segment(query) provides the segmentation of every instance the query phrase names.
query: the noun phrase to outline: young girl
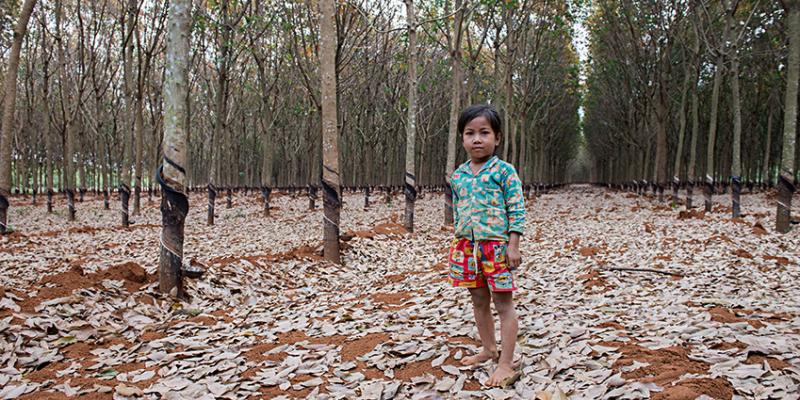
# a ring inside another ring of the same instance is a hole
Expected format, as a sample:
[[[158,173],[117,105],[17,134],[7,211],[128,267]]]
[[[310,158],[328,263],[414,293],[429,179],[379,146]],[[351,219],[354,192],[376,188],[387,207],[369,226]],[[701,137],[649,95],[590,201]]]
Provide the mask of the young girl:
[[[497,111],[489,105],[473,105],[463,111],[458,119],[458,130],[469,159],[454,172],[451,181],[454,208],[455,236],[449,252],[450,278],[453,286],[469,288],[476,323],[483,348],[480,353],[463,359],[462,365],[476,365],[491,359],[499,363],[487,382],[487,386],[504,386],[515,377],[516,372],[512,364],[518,330],[518,322],[511,293],[516,289],[511,272],[521,264],[519,244],[525,222],[525,209],[521,182],[513,166],[499,159],[494,153],[502,138],[501,122]],[[501,352],[497,348],[494,323],[490,306],[492,299],[498,313],[501,327]]]

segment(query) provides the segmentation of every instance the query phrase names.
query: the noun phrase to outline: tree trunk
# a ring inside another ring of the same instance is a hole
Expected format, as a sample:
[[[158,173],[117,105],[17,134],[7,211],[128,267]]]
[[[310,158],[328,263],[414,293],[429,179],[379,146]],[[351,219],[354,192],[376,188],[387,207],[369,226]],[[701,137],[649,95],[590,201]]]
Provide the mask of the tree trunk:
[[[713,203],[712,199],[714,191],[715,173],[714,163],[716,147],[716,137],[718,122],[719,94],[725,60],[724,56],[723,49],[717,49],[718,53],[716,63],[712,92],[709,128],[708,135],[707,153],[705,197],[705,208],[706,212],[711,212]],[[729,34],[731,30],[731,20],[726,18],[722,39],[724,44],[729,41]]]
[[[791,198],[795,190],[794,181],[795,146],[797,131],[798,82],[800,78],[800,0],[788,1],[789,7],[787,19],[789,42],[789,53],[787,69],[787,84],[785,98],[783,134],[783,144],[777,209],[776,228],[778,232],[785,233],[790,230]]]
[[[731,63],[731,81],[732,97],[733,119],[733,149],[731,171],[731,183],[732,217],[736,218],[740,216],[740,204],[741,182],[742,169],[741,166],[741,136],[742,132],[741,123],[741,111],[738,70],[738,57],[735,53],[735,47],[732,54],[733,59]]]
[[[143,152],[143,123],[143,93],[144,87],[143,83],[137,84],[136,103],[134,125],[134,170],[135,174],[133,188],[134,192],[133,211],[133,216],[140,215],[140,202],[142,182],[143,162],[142,158]],[[139,80],[145,79],[145,77],[140,77]],[[141,69],[141,62],[138,67]]]
[[[61,24],[61,20],[63,16],[63,6],[62,2],[56,2],[56,25],[58,45],[59,79],[59,84],[64,127],[64,136],[63,173],[60,180],[63,186],[63,190],[67,197],[68,209],[68,221],[74,221],[76,212],[74,203],[75,197],[74,185],[75,181],[73,165],[74,143],[72,128],[73,117],[71,111],[71,101],[69,93],[69,86],[67,80],[66,71],[65,44],[63,38],[63,30]]]
[[[673,171],[673,207],[677,206],[678,200],[678,194],[680,187],[680,169],[682,162],[683,149],[686,127],[686,103],[687,95],[691,82],[692,74],[687,65],[684,71],[684,82],[682,88],[679,115],[679,133],[676,153]]]
[[[7,73],[3,80],[3,86],[4,90],[2,108],[2,124],[0,128],[0,234],[8,232],[8,218],[9,199],[11,188],[12,135],[15,110],[18,69],[21,49],[24,38],[27,32],[27,28],[36,0],[26,0],[21,9],[18,21],[14,29],[13,40],[8,62]]]
[[[341,194],[338,151],[340,139],[338,130],[337,107],[336,54],[337,45],[336,26],[336,5],[334,0],[321,0],[319,4],[320,10],[320,63],[321,85],[322,127],[322,180],[321,184],[324,192],[324,256],[326,260],[339,264],[341,263],[339,236],[339,231],[341,203]]]
[[[405,227],[409,232],[413,232],[414,228],[414,208],[417,195],[417,189],[415,163],[416,121],[417,99],[416,101],[417,89],[417,66],[416,21],[413,0],[405,0],[408,30],[408,63],[409,67],[408,78],[408,105],[406,131],[405,178],[405,198],[406,202],[405,219]]]
[[[514,39],[513,18],[512,13],[514,7],[505,7],[503,18],[506,31],[506,53],[505,68],[503,76],[503,99],[504,103],[503,122],[503,127],[506,131],[504,136],[503,145],[503,160],[510,161],[511,157],[509,154],[509,143],[512,142],[510,133],[511,119],[511,111],[513,96],[512,66],[513,62],[512,48]],[[512,147],[512,155],[513,153],[513,145]]]
[[[761,174],[761,183],[769,185],[771,183],[770,174],[770,169],[769,167],[771,155],[772,140],[773,112],[773,108],[769,100],[767,106],[768,111],[766,141]]]
[[[119,190],[121,205],[121,222],[123,227],[129,227],[129,203],[131,192],[131,166],[134,148],[132,144],[136,129],[136,97],[133,90],[133,36],[135,32],[135,26],[137,7],[137,0],[129,0],[127,8],[123,13],[123,27],[125,33],[123,37],[123,47],[124,89],[127,109],[125,113],[125,122],[123,126],[123,161],[121,167]]]
[[[659,202],[664,202],[663,191],[668,180],[667,139],[668,108],[666,102],[665,87],[666,83],[662,81],[657,90],[658,92],[654,107],[654,114],[656,126],[656,155],[654,164],[656,170],[654,191],[657,191]]]
[[[444,225],[449,226],[453,224],[453,211],[451,178],[455,169],[456,157],[457,124],[460,111],[461,85],[462,78],[461,73],[461,52],[462,20],[464,15],[462,7],[462,0],[455,0],[455,9],[454,28],[452,34],[452,42],[450,45],[450,49],[452,65],[452,72],[451,83],[452,85],[447,150],[445,177],[445,192]]]
[[[699,121],[699,107],[698,84],[701,65],[698,55],[700,50],[700,37],[695,30],[695,39],[693,47],[693,54],[696,58],[692,86],[692,95],[691,99],[692,105],[692,129],[690,145],[690,153],[689,162],[687,170],[687,182],[688,180],[686,199],[686,210],[692,209],[693,191],[696,182],[696,169],[697,147],[697,142],[700,130]]]
[[[273,149],[269,144],[267,131],[263,131],[262,148],[262,153],[263,157],[262,161],[261,178],[261,189],[264,201],[264,206],[263,213],[264,217],[270,217],[270,194],[274,185],[273,180],[273,170],[272,166],[273,160]]]
[[[742,132],[741,121],[741,111],[739,79],[739,58],[737,53],[738,47],[734,39],[729,52],[731,59],[731,81],[732,99],[733,129],[733,135],[731,169],[730,168],[731,179],[732,218],[740,217],[741,174],[742,176],[741,157],[741,136]],[[735,23],[734,18],[735,6],[726,12],[726,17],[729,21],[727,24],[732,26]]]
[[[527,171],[527,151],[526,128],[526,122],[527,117],[524,114],[520,116],[519,123],[520,149],[519,147],[519,164],[518,168],[520,181],[524,184],[526,181],[528,176]]]
[[[186,115],[187,110],[185,98],[188,91],[188,71],[191,0],[172,0],[170,3],[168,32],[166,48],[166,64],[167,72],[164,84],[164,133],[163,150],[164,158],[158,176],[162,189],[162,230],[159,267],[159,291],[163,293],[171,293],[180,298],[184,297],[181,273],[184,238],[184,222],[189,209],[186,191],[186,174],[188,129]]]

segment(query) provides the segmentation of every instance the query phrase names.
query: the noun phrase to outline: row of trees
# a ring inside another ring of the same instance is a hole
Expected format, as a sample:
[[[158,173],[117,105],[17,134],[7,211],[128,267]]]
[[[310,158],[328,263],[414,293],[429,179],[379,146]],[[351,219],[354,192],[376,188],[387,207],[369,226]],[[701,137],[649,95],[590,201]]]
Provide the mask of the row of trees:
[[[563,1],[459,1],[406,3],[405,11],[396,4],[366,0],[337,1],[335,16],[335,66],[341,185],[402,185],[408,181],[403,172],[412,171],[414,184],[441,185],[464,154],[455,137],[454,118],[463,107],[474,102],[490,102],[502,109],[507,128],[501,156],[516,164],[524,181],[562,182],[567,163],[580,144],[578,110],[580,102],[577,55],[571,43],[571,8]],[[163,91],[167,72],[165,33],[168,7],[166,1],[40,0],[21,43],[17,84],[18,100],[7,123],[9,156],[2,160],[11,168],[6,190],[67,193],[74,217],[74,198],[91,188],[107,193],[119,190],[124,225],[127,221],[129,194],[133,202],[131,213],[138,214],[141,188],[156,185],[152,172],[161,161],[165,113]],[[274,187],[319,184],[323,171],[322,109],[319,13],[316,1],[229,0],[225,1],[194,1],[191,8],[189,72],[185,119],[188,127],[187,185],[207,185],[212,206],[220,188],[246,186]],[[8,15],[20,16],[20,4],[11,0]],[[209,223],[213,223],[213,210],[209,210]],[[415,96],[408,90],[413,81]]]
[[[716,182],[729,182],[731,186],[733,217],[740,214],[739,197],[743,180],[779,186],[778,230],[787,231],[789,226],[789,212],[799,158],[796,154],[798,64],[800,60],[800,1],[727,0],[721,1],[697,0],[653,1],[647,0],[597,0],[594,4],[589,20],[591,61],[588,67],[585,132],[593,161],[594,180],[608,183],[653,182],[661,194],[671,181],[675,197],[682,183],[687,183],[687,206],[692,207],[693,186],[704,182],[705,209],[710,210]]]

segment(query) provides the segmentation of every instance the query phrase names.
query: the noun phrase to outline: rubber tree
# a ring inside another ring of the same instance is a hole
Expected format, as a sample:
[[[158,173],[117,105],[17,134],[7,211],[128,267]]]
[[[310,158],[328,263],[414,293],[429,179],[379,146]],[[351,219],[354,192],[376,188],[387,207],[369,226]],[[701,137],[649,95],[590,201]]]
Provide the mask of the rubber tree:
[[[414,8],[413,0],[405,0],[407,18],[408,40],[408,103],[406,133],[405,178],[405,183],[404,187],[406,204],[405,213],[405,227],[409,232],[413,232],[414,228],[414,211],[417,194],[415,163],[416,124],[417,102],[417,55],[416,16]]]
[[[130,222],[129,217],[129,205],[131,193],[131,166],[134,156],[133,140],[136,133],[136,107],[137,103],[133,80],[134,76],[133,68],[134,38],[136,26],[136,16],[138,8],[136,0],[130,0],[122,13],[122,28],[124,33],[122,37],[124,80],[124,91],[127,108],[125,115],[126,117],[122,135],[123,159],[121,167],[121,176],[118,189],[121,203],[121,223],[123,227],[128,227]]]
[[[341,194],[338,151],[339,147],[339,133],[337,123],[337,98],[336,63],[337,40],[336,31],[336,11],[335,0],[321,0],[319,4],[320,14],[320,49],[319,57],[321,81],[322,131],[322,177],[321,184],[323,191],[324,216],[323,220],[324,238],[324,246],[323,255],[326,260],[339,264],[341,263],[339,235],[339,228],[341,204]]]
[[[63,124],[64,139],[63,172],[61,178],[63,189],[67,196],[68,208],[68,219],[74,222],[76,212],[74,203],[75,197],[75,181],[73,165],[74,147],[74,143],[72,102],[69,83],[67,78],[64,34],[62,25],[63,15],[63,2],[56,2],[55,18],[56,32],[56,39],[58,43],[58,64],[59,86]]]
[[[462,74],[461,69],[461,42],[463,34],[463,27],[464,11],[467,1],[455,0],[455,12],[452,32],[448,35],[450,56],[452,65],[451,80],[451,98],[445,173],[445,193],[444,224],[448,226],[453,225],[452,187],[450,183],[452,175],[455,170],[456,158],[457,124],[460,108]]]
[[[692,124],[691,133],[689,161],[687,168],[686,208],[688,210],[692,208],[693,196],[693,191],[696,181],[697,147],[697,142],[700,132],[698,82],[700,78],[700,72],[702,64],[700,55],[700,38],[696,22],[693,26],[694,40],[692,48],[692,54],[694,66],[692,78],[691,111]]]
[[[714,178],[715,172],[714,166],[718,123],[719,99],[725,60],[725,48],[729,40],[731,28],[731,20],[726,17],[723,31],[721,43],[717,49],[708,49],[716,55],[716,62],[713,82],[707,144],[707,155],[705,185],[704,198],[705,196],[705,211],[708,212],[712,211],[713,199],[715,180]]]
[[[785,102],[783,130],[783,142],[782,155],[777,202],[776,228],[778,232],[785,233],[790,230],[791,199],[795,190],[794,179],[795,146],[797,131],[798,83],[800,79],[800,0],[781,1],[787,13],[787,20],[789,43],[789,53],[787,69],[787,84],[785,94]]]
[[[162,230],[159,269],[159,290],[163,293],[171,293],[178,297],[184,297],[181,274],[184,238],[184,223],[189,207],[186,191],[186,175],[188,142],[187,105],[186,98],[189,88],[188,69],[190,54],[190,22],[191,0],[170,0],[166,50],[166,70],[163,93],[164,105],[164,122],[163,161],[157,175],[162,191],[161,211],[162,215]]]
[[[12,134],[14,127],[14,111],[16,103],[17,78],[19,67],[20,54],[24,38],[27,32],[27,26],[37,0],[26,0],[21,9],[17,23],[14,29],[12,46],[8,62],[7,73],[3,80],[4,93],[2,107],[2,126],[0,130],[0,234],[8,233],[8,212],[11,187]]]
[[[53,141],[50,137],[50,125],[49,121],[45,121],[42,125],[42,135],[45,141],[45,180],[47,199],[47,213],[52,213],[53,209],[53,201],[52,203],[54,185],[53,174],[53,159],[55,155],[55,151],[53,147]],[[42,99],[49,99],[49,77],[50,53],[46,53],[48,48],[47,41],[46,22],[46,18],[41,18],[41,51],[42,67],[43,71],[42,76]],[[43,115],[50,115],[50,101],[42,101],[42,107]]]

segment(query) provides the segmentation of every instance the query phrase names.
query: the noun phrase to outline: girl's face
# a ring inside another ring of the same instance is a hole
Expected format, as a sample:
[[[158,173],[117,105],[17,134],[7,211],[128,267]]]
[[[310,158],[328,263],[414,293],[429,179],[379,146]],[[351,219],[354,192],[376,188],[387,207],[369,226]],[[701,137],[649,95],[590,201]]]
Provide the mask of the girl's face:
[[[493,155],[496,147],[500,141],[497,134],[493,129],[485,116],[480,116],[471,120],[466,124],[462,133],[462,139],[464,148],[473,162],[485,162]]]

